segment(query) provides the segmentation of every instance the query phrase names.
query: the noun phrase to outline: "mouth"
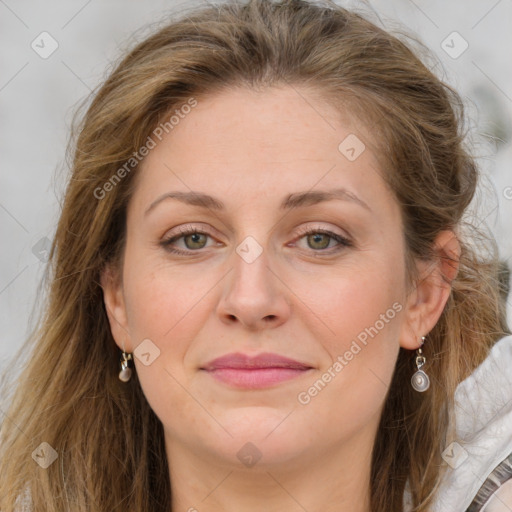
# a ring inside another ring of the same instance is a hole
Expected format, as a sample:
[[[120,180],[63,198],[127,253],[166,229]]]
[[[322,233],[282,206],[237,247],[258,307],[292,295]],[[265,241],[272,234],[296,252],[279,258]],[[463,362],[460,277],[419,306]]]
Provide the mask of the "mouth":
[[[231,387],[243,389],[259,389],[269,387],[302,376],[311,371],[313,367],[307,364],[275,354],[268,353],[260,354],[254,357],[239,353],[233,353],[213,360],[200,369],[204,371],[214,379]]]

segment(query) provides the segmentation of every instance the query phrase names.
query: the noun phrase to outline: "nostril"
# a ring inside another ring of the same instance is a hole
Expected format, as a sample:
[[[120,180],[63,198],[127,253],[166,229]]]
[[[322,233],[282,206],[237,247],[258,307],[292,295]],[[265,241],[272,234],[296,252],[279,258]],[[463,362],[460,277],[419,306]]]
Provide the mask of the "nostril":
[[[269,321],[274,319],[276,318],[275,315],[269,315],[265,317],[264,316],[264,320],[265,320]]]

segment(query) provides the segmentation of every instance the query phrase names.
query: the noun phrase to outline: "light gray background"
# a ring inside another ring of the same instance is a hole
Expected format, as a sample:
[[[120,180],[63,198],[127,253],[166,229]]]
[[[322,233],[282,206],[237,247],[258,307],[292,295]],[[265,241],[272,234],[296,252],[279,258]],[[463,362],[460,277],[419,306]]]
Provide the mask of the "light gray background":
[[[59,203],[66,179],[65,150],[72,115],[77,104],[104,79],[113,61],[118,58],[122,49],[131,46],[148,32],[146,25],[160,22],[170,13],[185,9],[200,2],[112,0],[55,0],[47,2],[0,0],[0,152],[1,160],[0,205],[1,248],[0,259],[0,367],[15,363],[11,358],[23,342],[34,322],[33,310],[38,284],[43,275],[45,238],[52,239],[59,211]],[[418,37],[437,54],[440,63],[436,71],[468,98],[477,155],[488,180],[479,197],[480,217],[497,236],[502,257],[512,267],[512,174],[511,165],[512,71],[510,58],[512,47],[512,0],[460,0],[447,2],[442,0],[391,0],[377,3],[338,1],[341,5],[358,7],[373,17],[374,21],[393,31],[401,27]],[[40,34],[45,31],[58,42],[58,49],[45,60],[30,47],[33,41],[42,46]],[[446,38],[456,30],[469,46],[459,57],[453,58],[442,48],[443,40],[457,53],[465,42],[457,36]],[[508,319],[512,319],[512,300],[509,296]]]

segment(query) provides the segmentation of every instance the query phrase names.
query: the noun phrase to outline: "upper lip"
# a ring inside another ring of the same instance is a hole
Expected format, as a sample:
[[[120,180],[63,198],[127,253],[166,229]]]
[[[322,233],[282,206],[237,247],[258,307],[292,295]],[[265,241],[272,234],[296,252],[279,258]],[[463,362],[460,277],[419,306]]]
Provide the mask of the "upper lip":
[[[200,369],[210,371],[218,369],[251,369],[278,368],[299,369],[303,370],[312,368],[311,366],[289,358],[272,353],[262,353],[255,356],[251,356],[241,353],[232,353],[217,358],[209,362]]]

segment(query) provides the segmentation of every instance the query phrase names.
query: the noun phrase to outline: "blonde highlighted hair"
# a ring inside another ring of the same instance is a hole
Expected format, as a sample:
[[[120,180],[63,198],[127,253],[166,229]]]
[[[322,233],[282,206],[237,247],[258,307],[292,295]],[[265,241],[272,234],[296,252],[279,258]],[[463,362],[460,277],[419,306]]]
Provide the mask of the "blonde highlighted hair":
[[[47,306],[38,328],[19,353],[31,354],[17,380],[4,387],[4,416],[0,430],[0,511],[29,510],[36,512],[98,512],[122,510],[148,512],[171,511],[171,493],[162,426],[146,400],[136,375],[125,385],[118,380],[119,351],[111,335],[98,276],[108,263],[119,263],[123,251],[126,207],[134,188],[136,163],[99,199],[98,194],[173,110],[190,101],[232,87],[264,88],[279,85],[301,85],[316,90],[335,107],[347,109],[364,120],[379,144],[384,174],[401,207],[411,286],[416,278],[413,261],[433,259],[432,243],[441,230],[454,229],[461,243],[460,267],[447,303],[424,348],[432,388],[420,395],[410,387],[414,353],[401,348],[373,450],[371,481],[371,512],[400,512],[407,482],[415,512],[428,512],[442,475],[441,452],[454,436],[447,426],[452,419],[454,388],[484,360],[493,344],[505,333],[504,306],[500,298],[497,256],[477,250],[483,235],[466,223],[464,214],[473,197],[478,180],[476,164],[464,146],[463,104],[456,92],[436,78],[405,43],[355,13],[331,3],[315,4],[300,0],[250,0],[203,7],[164,26],[128,53],[98,90],[76,130],[71,173],[50,257]],[[45,470],[33,461],[31,453],[44,441],[57,451],[58,459]]]

